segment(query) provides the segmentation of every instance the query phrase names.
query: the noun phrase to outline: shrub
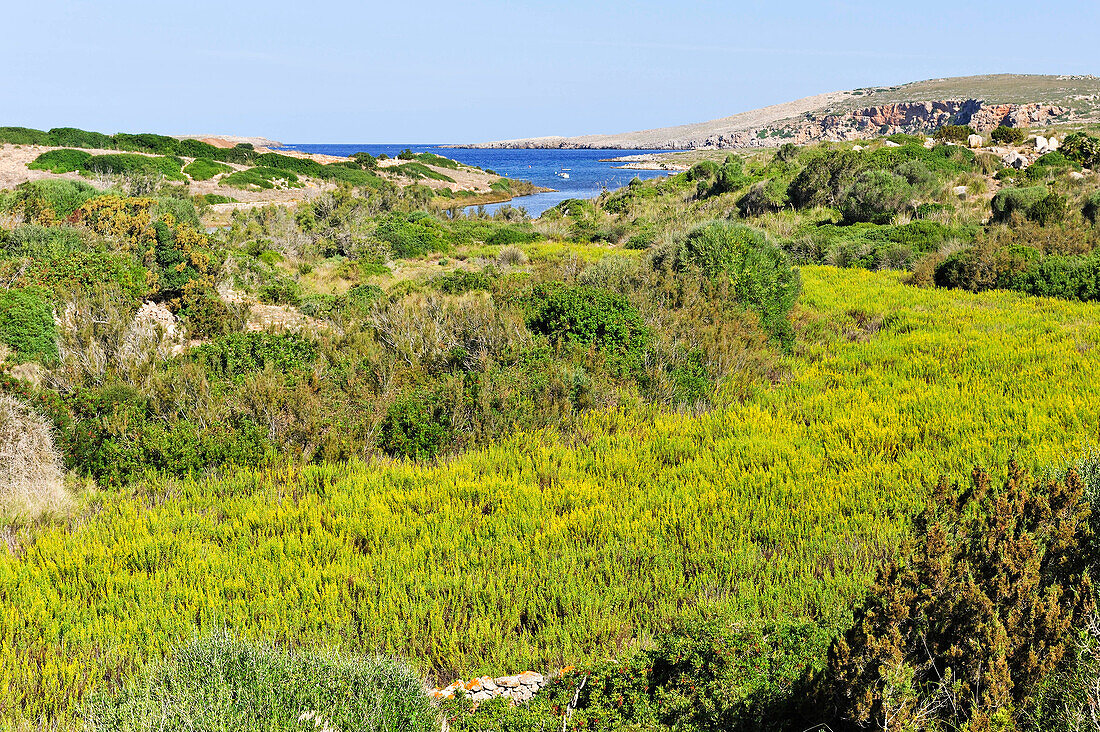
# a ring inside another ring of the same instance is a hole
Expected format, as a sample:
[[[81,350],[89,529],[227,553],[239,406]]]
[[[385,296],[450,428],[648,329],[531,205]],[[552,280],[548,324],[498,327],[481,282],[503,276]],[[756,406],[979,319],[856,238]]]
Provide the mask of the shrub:
[[[181,297],[179,315],[184,318],[189,332],[193,338],[205,339],[226,335],[240,330],[244,324],[244,314],[223,302],[212,290],[204,288],[186,290]]]
[[[113,136],[114,146],[121,150],[144,152],[160,155],[179,155],[180,142],[174,138],[167,136],[151,133],[140,133],[136,134],[124,133],[118,133]]]
[[[1047,196],[1049,190],[1044,186],[1035,186],[1026,188],[1004,188],[993,197],[991,204],[994,221],[1003,223],[1011,219],[1013,213],[1019,213],[1026,216],[1031,207]]]
[[[47,151],[40,155],[33,161],[26,166],[31,169],[48,171],[59,174],[84,170],[87,163],[93,156],[89,153],[81,150],[65,149]]]
[[[279,277],[262,285],[259,289],[258,293],[260,301],[267,304],[274,304],[297,305],[301,298],[300,288],[297,282],[291,279],[283,277]]]
[[[941,479],[931,503],[915,522],[915,543],[880,572],[848,631],[830,649],[824,689],[840,720],[863,727],[984,729],[1009,727],[1014,711],[1022,708],[1038,682],[1055,669],[1074,644],[1074,632],[1091,601],[1088,569],[1096,560],[1082,483],[1073,472],[1062,482],[1035,483],[1014,463],[1001,489],[995,488],[987,474],[975,469],[968,491],[951,488]]]
[[[788,191],[792,204],[797,208],[804,208],[816,206],[836,206],[855,178],[862,164],[859,153],[849,150],[831,150],[820,155],[813,157],[791,182]]]
[[[994,143],[1006,145],[1017,145],[1023,143],[1026,138],[1026,131],[1020,128],[1003,126],[1005,125],[1000,125],[991,132],[991,138]]]
[[[0,341],[10,347],[21,360],[35,360],[47,363],[53,362],[58,356],[56,332],[51,301],[45,292],[36,288],[0,290]]]
[[[210,205],[214,205],[228,203],[234,203],[238,202],[238,199],[218,194],[206,194],[201,197],[203,203]]]
[[[1083,166],[1094,167],[1100,162],[1100,139],[1077,131],[1066,136],[1060,148],[1060,152],[1067,158]]]
[[[454,439],[451,408],[439,391],[429,391],[425,389],[416,389],[402,396],[388,408],[379,428],[378,447],[388,455],[423,460],[431,459],[444,450]]]
[[[596,287],[580,285],[536,289],[526,322],[532,331],[548,336],[552,340],[595,347],[606,354],[614,369],[621,373],[638,367],[649,340],[649,334],[637,310],[625,296]]]
[[[163,176],[167,179],[181,181],[185,179],[181,170],[183,162],[179,157],[164,157],[125,153],[92,156],[84,164],[81,172],[116,175]]]
[[[1068,212],[1068,202],[1067,197],[1052,191],[1034,203],[1027,211],[1027,218],[1043,226],[1063,221]]]
[[[798,270],[792,268],[785,254],[769,242],[763,232],[743,225],[720,221],[714,221],[695,228],[688,235],[676,253],[674,265],[681,270],[687,266],[697,267],[707,277],[728,276],[736,299],[745,307],[758,315],[765,330],[785,344],[789,344],[794,336],[787,316],[802,289]]]
[[[904,177],[885,170],[868,170],[859,175],[848,190],[841,204],[841,211],[846,221],[885,223],[895,214],[907,207],[913,193],[912,187]]]
[[[317,347],[300,335],[292,333],[283,334],[259,332],[225,334],[211,342],[193,349],[192,358],[203,366],[213,376],[226,379],[237,379],[269,368],[279,374],[308,368],[317,356]]]
[[[209,180],[221,174],[232,172],[233,169],[228,165],[205,158],[196,158],[194,161],[183,168],[183,172],[196,181],[204,181]]]
[[[489,290],[493,281],[484,273],[457,269],[444,275],[434,278],[433,283],[442,292],[449,294],[460,294],[475,290]]]
[[[377,223],[374,234],[378,239],[388,244],[394,258],[406,258],[423,256],[430,253],[448,251],[450,247],[447,238],[447,230],[438,219],[423,211],[409,214],[390,214]]]
[[[247,190],[268,190],[276,188],[294,188],[301,187],[296,174],[291,171],[262,166],[259,166],[233,172],[221,179],[219,183],[226,186]]]
[[[968,125],[961,125],[948,124],[938,127],[933,134],[933,139],[942,142],[953,142],[962,144],[966,143],[970,135],[976,134],[975,130]]]
[[[111,136],[101,133],[74,128],[54,128],[49,131],[49,144],[53,146],[99,149],[112,149],[116,148],[116,142]]]
[[[30,128],[6,126],[8,127],[0,127],[0,144],[29,145],[49,145],[48,134],[43,131]]]
[[[404,664],[385,658],[357,658],[300,649],[291,654],[266,644],[240,640],[224,631],[195,640],[174,652],[170,660],[155,665],[142,685],[96,696],[89,705],[88,728],[93,732],[219,732],[226,729],[242,732],[298,731],[307,729],[430,732],[439,728],[435,712],[423,690],[423,681]]]
[[[738,202],[738,207],[742,216],[757,216],[778,211],[784,207],[788,201],[786,189],[780,181],[776,179],[755,183],[749,190]]]
[[[80,229],[64,226],[46,226],[25,224],[14,228],[5,239],[0,241],[0,254],[19,258],[26,257],[40,262],[53,260],[89,247]]]
[[[56,219],[65,219],[69,217],[87,201],[99,195],[97,189],[85,182],[60,179],[45,179],[21,184],[17,189],[17,200],[22,202],[26,217],[42,219],[42,223],[51,223]]]
[[[33,516],[48,510],[56,510],[64,504],[65,496],[61,458],[54,444],[52,424],[21,401],[7,394],[0,393],[0,514],[27,513]]]
[[[1100,191],[1095,191],[1086,198],[1082,208],[1082,214],[1084,218],[1093,224],[1100,222]]]

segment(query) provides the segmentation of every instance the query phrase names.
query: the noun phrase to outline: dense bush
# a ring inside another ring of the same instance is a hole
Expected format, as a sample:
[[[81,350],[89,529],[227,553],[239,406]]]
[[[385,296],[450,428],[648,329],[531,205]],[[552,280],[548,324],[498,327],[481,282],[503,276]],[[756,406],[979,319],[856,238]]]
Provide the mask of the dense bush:
[[[0,127],[0,144],[29,145],[49,145],[48,134],[44,131],[22,127],[15,127],[7,126],[5,127]]]
[[[840,203],[840,207],[845,220],[851,222],[866,222],[885,223],[908,206],[913,194],[912,185],[903,177],[887,170],[867,170],[858,175]]]
[[[962,144],[966,143],[970,135],[976,134],[975,130],[968,125],[945,124],[937,128],[933,134],[933,138],[938,141],[945,142],[953,142]]]
[[[49,144],[53,146],[99,149],[113,149],[117,147],[115,139],[108,135],[96,132],[87,131],[76,128],[54,128],[49,131]]]
[[[1083,133],[1077,132],[1065,136],[1059,151],[1067,158],[1082,166],[1095,167],[1100,161],[1100,138]]]
[[[307,369],[317,356],[317,347],[312,343],[296,333],[280,334],[260,332],[227,334],[192,350],[191,357],[216,378],[236,379],[268,369],[280,374]]]
[[[789,344],[793,336],[788,317],[801,289],[800,278],[797,270],[792,268],[785,254],[769,242],[763,232],[743,225],[720,221],[714,221],[692,229],[676,252],[674,266],[680,269],[695,267],[708,277],[729,277],[736,299],[745,307],[755,312],[768,332],[785,344]]]
[[[81,168],[83,172],[116,175],[162,176],[169,180],[185,180],[181,170],[183,162],[180,158],[123,153],[93,156],[86,161]]]
[[[432,215],[422,212],[408,214],[390,214],[379,221],[374,230],[374,236],[389,246],[393,257],[398,258],[420,257],[433,252],[446,252],[450,248],[446,227]]]
[[[811,158],[790,184],[788,192],[792,204],[798,208],[817,206],[836,206],[855,179],[862,165],[859,153],[849,150],[831,150]]]
[[[62,179],[43,179],[22,184],[16,188],[15,202],[20,206],[25,217],[45,224],[68,218],[87,201],[100,194],[94,187],[82,181],[73,181]]]
[[[0,342],[11,348],[19,360],[34,360],[50,363],[58,357],[57,340],[51,301],[43,290],[32,289],[0,289]]]
[[[1020,128],[1003,126],[1005,125],[1000,125],[991,132],[991,138],[994,143],[1005,145],[1018,145],[1023,143],[1026,139],[1026,131]]]
[[[81,150],[65,149],[47,151],[40,155],[33,161],[28,163],[27,167],[34,170],[43,170],[59,174],[70,172],[84,171],[88,161],[92,158],[91,154]]]
[[[1088,221],[1093,224],[1100,222],[1100,191],[1095,191],[1086,198],[1082,208],[1082,215]]]
[[[402,663],[383,658],[362,659],[300,649],[292,653],[264,644],[240,640],[224,632],[199,638],[177,650],[169,660],[156,664],[142,684],[97,695],[88,707],[88,729],[94,732],[225,732],[288,732],[315,728],[388,732],[432,732],[438,728],[435,711],[423,691],[423,681]]]
[[[228,165],[205,158],[196,158],[194,161],[183,168],[183,172],[196,181],[204,181],[209,180],[221,174],[232,172],[233,169]]]
[[[624,373],[638,369],[649,340],[649,334],[637,310],[625,296],[596,287],[582,286],[541,288],[536,291],[530,304],[527,324],[535,332],[548,336],[551,340],[595,347],[605,354],[615,370]]]
[[[268,190],[276,188],[289,188],[300,187],[296,173],[287,170],[259,166],[237,171],[226,176],[219,181],[221,185],[248,190]]]
[[[991,202],[993,217],[994,222],[1005,222],[1011,219],[1014,212],[1026,216],[1032,207],[1048,195],[1048,189],[1044,186],[1035,186],[1026,188],[1005,188],[997,192]]]
[[[913,545],[881,571],[847,633],[831,647],[824,688],[839,720],[863,728],[930,728],[1009,729],[1035,688],[1073,649],[1075,632],[1092,600],[1088,572],[1097,559],[1081,482],[1073,472],[1062,482],[1035,483],[1014,463],[1002,487],[997,488],[986,474],[975,469],[971,486],[963,492],[940,480],[931,505],[916,519]]]
[[[439,390],[415,389],[398,398],[388,409],[379,427],[378,448],[390,455],[422,460],[434,458],[449,445],[454,436],[451,407]]]

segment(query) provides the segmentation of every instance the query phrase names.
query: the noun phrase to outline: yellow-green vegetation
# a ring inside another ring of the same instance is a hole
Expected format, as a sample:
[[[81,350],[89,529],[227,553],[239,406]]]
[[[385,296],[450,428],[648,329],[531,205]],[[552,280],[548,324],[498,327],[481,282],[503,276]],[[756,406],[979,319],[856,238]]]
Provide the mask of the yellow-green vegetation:
[[[166,653],[200,627],[228,624],[251,636],[408,654],[444,673],[499,672],[500,668],[543,667],[607,654],[625,637],[643,637],[658,619],[687,609],[742,620],[791,617],[839,623],[880,559],[890,554],[938,474],[963,475],[973,464],[1001,464],[1014,455],[1035,468],[1063,460],[1097,432],[1100,409],[1100,306],[996,293],[975,294],[904,286],[898,274],[808,267],[798,327],[805,345],[788,359],[789,377],[743,402],[699,416],[630,409],[588,415],[572,435],[521,434],[438,465],[380,462],[238,471],[220,480],[150,482],[123,494],[96,494],[79,519],[37,526],[13,552],[0,554],[2,704],[10,717],[70,719],[88,689],[132,676],[143,661]]]

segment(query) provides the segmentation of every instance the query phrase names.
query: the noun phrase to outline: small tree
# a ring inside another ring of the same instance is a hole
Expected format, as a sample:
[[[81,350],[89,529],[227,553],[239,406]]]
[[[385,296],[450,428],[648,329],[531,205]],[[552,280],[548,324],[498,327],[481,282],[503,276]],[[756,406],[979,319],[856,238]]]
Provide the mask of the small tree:
[[[991,138],[993,142],[1001,144],[1022,144],[1026,138],[1026,131],[1020,128],[1012,127],[1001,125],[992,131]]]

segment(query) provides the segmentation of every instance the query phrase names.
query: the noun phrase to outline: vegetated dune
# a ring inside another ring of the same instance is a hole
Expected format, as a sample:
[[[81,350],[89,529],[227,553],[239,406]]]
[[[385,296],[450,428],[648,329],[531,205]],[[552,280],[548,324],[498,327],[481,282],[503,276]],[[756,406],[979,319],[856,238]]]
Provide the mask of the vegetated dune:
[[[821,94],[705,122],[616,134],[596,134],[572,137],[549,136],[475,144],[470,147],[509,148],[566,148],[659,149],[773,147],[788,141],[803,144],[816,141],[861,139],[896,132],[926,131],[946,123],[969,123],[976,114],[978,126],[1042,124],[1057,121],[1088,120],[1100,113],[1100,78],[1089,76],[1053,76],[1001,74],[929,80],[888,87],[872,87]]]

